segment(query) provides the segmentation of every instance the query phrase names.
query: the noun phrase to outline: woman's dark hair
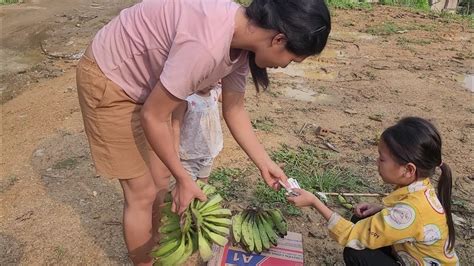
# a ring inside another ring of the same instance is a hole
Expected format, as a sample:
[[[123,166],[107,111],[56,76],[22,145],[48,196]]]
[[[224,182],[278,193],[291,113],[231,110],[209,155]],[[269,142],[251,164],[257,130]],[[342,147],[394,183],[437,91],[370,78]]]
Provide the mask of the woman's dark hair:
[[[437,195],[444,209],[446,215],[448,227],[448,250],[452,250],[455,242],[455,235],[451,209],[452,176],[450,168],[447,164],[442,161],[442,141],[439,133],[433,124],[424,119],[416,117],[407,117],[402,119],[395,125],[386,129],[382,134],[381,139],[388,148],[391,154],[400,165],[412,163],[416,166],[416,174],[417,178],[429,177],[434,175],[436,167],[440,166],[441,172],[437,189]]]
[[[286,48],[291,52],[299,56],[309,56],[321,53],[325,46],[331,29],[331,23],[329,11],[324,0],[253,0],[251,4],[246,9],[246,16],[256,25],[262,28],[267,29],[274,30],[285,35],[287,39]],[[258,67],[255,62],[255,53],[249,52],[249,64],[253,80],[258,92],[261,85],[265,91],[268,86],[269,82],[267,73],[265,68]]]

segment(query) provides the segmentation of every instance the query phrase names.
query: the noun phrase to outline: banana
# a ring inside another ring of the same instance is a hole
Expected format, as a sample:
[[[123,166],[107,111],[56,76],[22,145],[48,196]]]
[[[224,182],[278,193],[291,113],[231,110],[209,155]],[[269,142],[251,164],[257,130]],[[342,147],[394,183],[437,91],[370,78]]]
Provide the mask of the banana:
[[[157,250],[152,251],[152,255],[155,257],[160,257],[170,253],[177,249],[180,243],[180,238],[182,237],[181,235],[176,238],[171,239],[167,242],[159,246]]]
[[[255,245],[251,228],[251,218],[252,214],[250,212],[246,212],[245,216],[242,223],[242,240],[244,245],[248,250],[249,251],[253,251],[255,246]]]
[[[223,218],[212,216],[205,216],[207,217],[203,217],[203,220],[209,223],[216,225],[224,226],[229,227],[232,223],[231,219],[227,218]]]
[[[197,227],[199,228],[201,225],[203,221],[203,219],[198,210],[197,210],[193,208],[191,208],[192,216],[193,214],[194,220],[195,222]]]
[[[207,196],[214,194],[216,192],[216,188],[215,187],[208,184],[205,184],[202,188],[203,193]]]
[[[187,233],[189,230],[191,226],[192,221],[191,212],[189,208],[188,208],[184,214],[185,215],[184,220],[183,227],[182,225],[181,230],[183,233]],[[179,224],[179,221],[178,222]]]
[[[174,223],[177,222],[179,223],[179,219],[180,220],[178,215],[172,214],[174,215],[166,215],[162,216],[160,221],[161,221],[162,224]]]
[[[171,233],[172,232],[180,229],[180,225],[179,222],[173,223],[175,222],[172,222],[164,224],[159,228],[159,233],[163,233],[163,234],[167,233]]]
[[[262,240],[259,231],[258,226],[255,219],[256,215],[253,215],[251,222],[252,230],[255,246],[255,250],[257,253],[261,253],[263,251]]]
[[[171,240],[176,239],[181,236],[182,232],[179,230],[169,233],[160,235],[159,244],[161,245],[166,243]]]
[[[267,236],[269,240],[272,244],[276,246],[277,244],[278,236],[273,229],[273,222],[270,217],[270,219],[265,219],[263,213],[260,213],[258,217],[263,226]]]
[[[185,242],[186,235],[184,234],[182,234],[180,243],[177,249],[176,250],[161,257],[158,260],[161,265],[175,265],[178,260],[183,257],[183,255],[185,251],[185,246],[186,240]]]
[[[215,204],[217,205],[212,206],[207,209],[206,209],[204,213],[212,212],[213,211],[222,209],[221,205],[219,204]]]
[[[216,188],[213,186],[205,183],[199,180],[198,179],[197,183],[200,187],[200,188],[206,196],[209,196],[215,193],[216,192]],[[193,203],[195,208],[200,209],[198,208],[202,207],[205,202],[202,202],[196,199],[195,199]]]
[[[220,234],[224,236],[228,236],[230,233],[230,229],[227,227],[218,226],[210,224],[205,221],[204,220],[203,224],[207,229],[215,233],[216,233]]]
[[[203,261],[206,262],[212,258],[213,253],[210,245],[206,238],[204,237],[200,228],[198,228],[198,246],[200,255]]]
[[[233,237],[235,241],[235,242],[239,243],[241,239],[242,233],[242,213],[239,213],[231,219],[233,220],[232,227]]]
[[[203,212],[207,209],[215,205],[220,203],[223,199],[219,194],[214,194],[216,195],[211,196],[209,200],[206,202],[200,208],[196,208],[201,212]]]
[[[192,255],[193,251],[193,241],[191,237],[191,234],[188,232],[186,235],[185,250],[183,255],[177,262],[176,260],[176,265],[180,265],[184,264],[191,255]]]
[[[212,232],[205,227],[202,227],[202,229],[205,235],[206,236],[213,242],[223,247],[224,246],[227,244],[228,240],[227,238],[220,235],[216,233]]]
[[[262,246],[264,250],[268,250],[269,249],[271,245],[270,242],[269,237],[268,237],[262,221],[261,220],[259,215],[256,215],[254,219],[257,226],[257,230],[260,235]]]
[[[232,215],[231,211],[228,209],[215,209],[217,210],[212,210],[210,211],[206,210],[205,212],[201,212],[201,214],[203,217],[208,216],[218,216],[218,217],[222,216],[227,217]]]
[[[160,207],[161,211],[161,215],[166,216],[177,215],[173,213],[172,213],[171,209],[172,205],[172,204],[173,203],[169,202],[164,204]]]
[[[273,221],[273,222],[277,229],[280,235],[281,236],[285,236],[287,233],[287,224],[282,215],[282,214],[279,209],[274,209],[267,211],[270,215]]]

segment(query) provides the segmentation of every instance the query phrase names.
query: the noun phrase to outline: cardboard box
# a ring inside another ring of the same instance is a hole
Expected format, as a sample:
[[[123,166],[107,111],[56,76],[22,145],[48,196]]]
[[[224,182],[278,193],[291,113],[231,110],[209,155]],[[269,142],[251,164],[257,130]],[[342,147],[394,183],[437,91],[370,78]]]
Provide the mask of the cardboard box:
[[[264,266],[302,266],[304,261],[303,250],[302,235],[298,233],[288,232],[287,236],[278,240],[278,245],[272,248],[268,251],[260,254],[252,253],[248,253],[239,247],[235,247],[229,242],[224,248],[216,245],[213,246],[213,251],[216,255],[208,262],[208,266],[251,266],[255,265]]]

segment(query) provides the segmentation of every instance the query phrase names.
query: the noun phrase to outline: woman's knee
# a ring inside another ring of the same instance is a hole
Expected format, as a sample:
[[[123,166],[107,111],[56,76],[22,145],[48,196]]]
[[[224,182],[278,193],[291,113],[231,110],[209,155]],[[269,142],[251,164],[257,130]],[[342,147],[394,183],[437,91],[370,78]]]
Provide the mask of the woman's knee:
[[[150,175],[146,177],[140,177],[135,179],[125,180],[120,181],[124,192],[125,202],[127,206],[130,206],[142,208],[151,208],[156,198],[157,192],[158,192],[156,187]],[[143,180],[137,180],[141,178]]]

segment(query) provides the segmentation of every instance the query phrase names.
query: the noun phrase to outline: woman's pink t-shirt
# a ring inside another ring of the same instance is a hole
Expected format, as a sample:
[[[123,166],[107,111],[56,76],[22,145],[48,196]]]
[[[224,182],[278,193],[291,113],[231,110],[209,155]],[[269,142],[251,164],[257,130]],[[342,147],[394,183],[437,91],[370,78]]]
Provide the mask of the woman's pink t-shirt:
[[[231,41],[234,33],[234,23],[236,12],[240,6],[231,0],[144,0],[144,1],[124,10],[98,32],[93,41],[92,48],[96,62],[106,76],[116,83],[133,99],[140,103],[144,102],[159,80],[169,92],[176,97],[184,100],[188,96],[222,79],[223,89],[231,89],[243,92],[248,71],[248,55],[247,51],[242,51],[236,59],[232,61],[229,54]]]

